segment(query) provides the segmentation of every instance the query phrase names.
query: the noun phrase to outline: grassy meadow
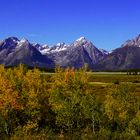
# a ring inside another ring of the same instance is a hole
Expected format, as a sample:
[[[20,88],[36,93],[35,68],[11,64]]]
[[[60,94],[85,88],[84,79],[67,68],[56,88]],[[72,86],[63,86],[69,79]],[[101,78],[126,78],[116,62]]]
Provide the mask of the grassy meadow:
[[[140,75],[127,75],[127,72],[87,72],[88,77],[88,81],[91,86],[92,89],[94,94],[95,94],[103,98],[104,98],[105,95],[107,95],[108,91],[111,87],[111,86],[115,85],[119,86],[121,84],[127,84],[135,94],[136,96],[140,98]],[[43,73],[43,75],[47,75],[48,78],[51,79],[51,77],[55,74],[53,73]],[[50,84],[51,84],[51,80],[50,79]]]
[[[120,84],[127,84],[139,99],[140,99],[140,75],[127,75],[127,73],[125,72],[100,72],[102,73],[98,72],[95,72],[87,74],[89,75],[89,82],[91,85],[94,93],[102,98],[107,95],[109,90],[111,86],[116,85],[119,87]]]

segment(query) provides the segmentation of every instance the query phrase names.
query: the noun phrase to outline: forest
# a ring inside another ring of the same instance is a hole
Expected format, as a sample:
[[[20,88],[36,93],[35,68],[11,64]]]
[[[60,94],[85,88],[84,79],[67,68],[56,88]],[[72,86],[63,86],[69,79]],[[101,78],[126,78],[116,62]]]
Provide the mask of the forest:
[[[109,84],[105,84],[106,90],[101,86],[98,93],[98,89],[91,80],[95,79],[95,83],[98,76],[87,73],[87,69],[86,66],[78,70],[71,68],[62,69],[58,66],[55,70],[55,74],[45,74],[36,68],[32,69],[28,69],[22,65],[14,68],[5,68],[2,64],[0,67],[0,139],[4,140],[55,140],[59,139],[66,140],[136,140],[140,140],[140,99],[137,95],[131,83],[127,74],[126,77],[127,81],[125,83],[122,76],[119,77],[123,82],[119,82],[116,75],[116,81],[112,82],[105,77],[106,76],[99,78],[102,83],[108,81]],[[134,76],[135,83],[138,83],[140,79],[135,77]]]

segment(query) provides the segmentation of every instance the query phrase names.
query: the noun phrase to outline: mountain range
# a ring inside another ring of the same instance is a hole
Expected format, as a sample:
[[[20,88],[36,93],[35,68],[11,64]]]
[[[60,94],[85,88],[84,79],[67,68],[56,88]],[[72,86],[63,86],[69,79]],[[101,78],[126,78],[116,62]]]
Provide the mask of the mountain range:
[[[85,63],[87,63],[90,69],[95,70],[103,71],[108,70],[116,71],[117,70],[136,69],[140,69],[140,35],[137,36],[137,37],[131,40],[128,40],[118,48],[114,50],[110,53],[105,50],[101,49],[99,49],[90,41],[84,37],[81,37],[72,43],[68,45],[64,43],[59,43],[55,45],[51,46],[47,45],[48,44],[42,45],[41,45],[37,43],[30,43],[27,39],[23,39],[19,40],[18,38],[14,37],[9,37],[1,41],[0,42],[0,64],[4,64],[6,66],[15,66],[21,63],[31,66],[41,67],[46,68],[53,68],[58,64],[63,67],[73,67],[78,68],[82,67]]]
[[[131,40],[127,40],[125,43],[121,45],[121,47],[116,49],[107,55],[107,57],[106,57],[101,61],[100,61],[95,65],[95,69],[98,70],[109,70],[113,71],[120,70],[137,69],[140,69],[140,35],[137,36],[137,37]]]

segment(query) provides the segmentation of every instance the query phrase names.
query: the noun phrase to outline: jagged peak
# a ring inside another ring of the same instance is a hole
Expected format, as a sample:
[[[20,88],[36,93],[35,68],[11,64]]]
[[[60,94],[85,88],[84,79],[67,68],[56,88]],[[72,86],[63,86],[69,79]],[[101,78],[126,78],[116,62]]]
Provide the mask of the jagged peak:
[[[67,45],[63,42],[59,43],[58,42],[56,46],[63,46]]]
[[[27,39],[23,38],[19,41],[18,40],[18,44],[16,44],[20,47],[24,45],[25,44],[30,44],[30,43]]]
[[[137,34],[139,35],[135,37],[135,38],[127,40],[124,44],[123,43],[121,47],[131,47],[135,46],[136,47],[140,47],[140,34]]]
[[[87,39],[83,36],[81,37],[74,42],[71,46],[78,47],[82,47],[87,48],[92,47],[96,48],[95,47],[92,42]]]
[[[75,41],[79,42],[82,41],[85,40],[83,41],[87,40],[84,36],[82,36]]]
[[[81,36],[81,37],[76,40],[75,40],[73,44],[74,44],[74,46],[86,44],[91,44],[91,42],[83,36]]]
[[[44,44],[44,46],[43,44],[41,48],[45,48],[43,49],[47,48],[50,48],[48,44]]]
[[[16,37],[9,37],[4,40],[5,41],[9,41],[18,42],[20,40]]]
[[[22,43],[30,42],[25,38],[23,38],[19,41]]]

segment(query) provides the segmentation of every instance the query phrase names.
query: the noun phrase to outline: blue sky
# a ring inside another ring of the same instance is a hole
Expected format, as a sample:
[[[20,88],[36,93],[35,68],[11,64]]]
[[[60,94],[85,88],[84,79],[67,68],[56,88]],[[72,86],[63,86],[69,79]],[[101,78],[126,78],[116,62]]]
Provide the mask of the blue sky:
[[[55,44],[59,42],[64,42],[68,44],[72,42],[81,36],[85,36],[85,37],[93,42],[98,48],[102,48],[107,50],[111,50],[115,48],[120,47],[123,42],[136,36],[140,33],[140,0],[0,0],[0,39],[3,39],[9,36],[16,36],[20,38],[24,37],[28,39],[32,42],[37,42],[42,44],[46,43],[50,45]]]

